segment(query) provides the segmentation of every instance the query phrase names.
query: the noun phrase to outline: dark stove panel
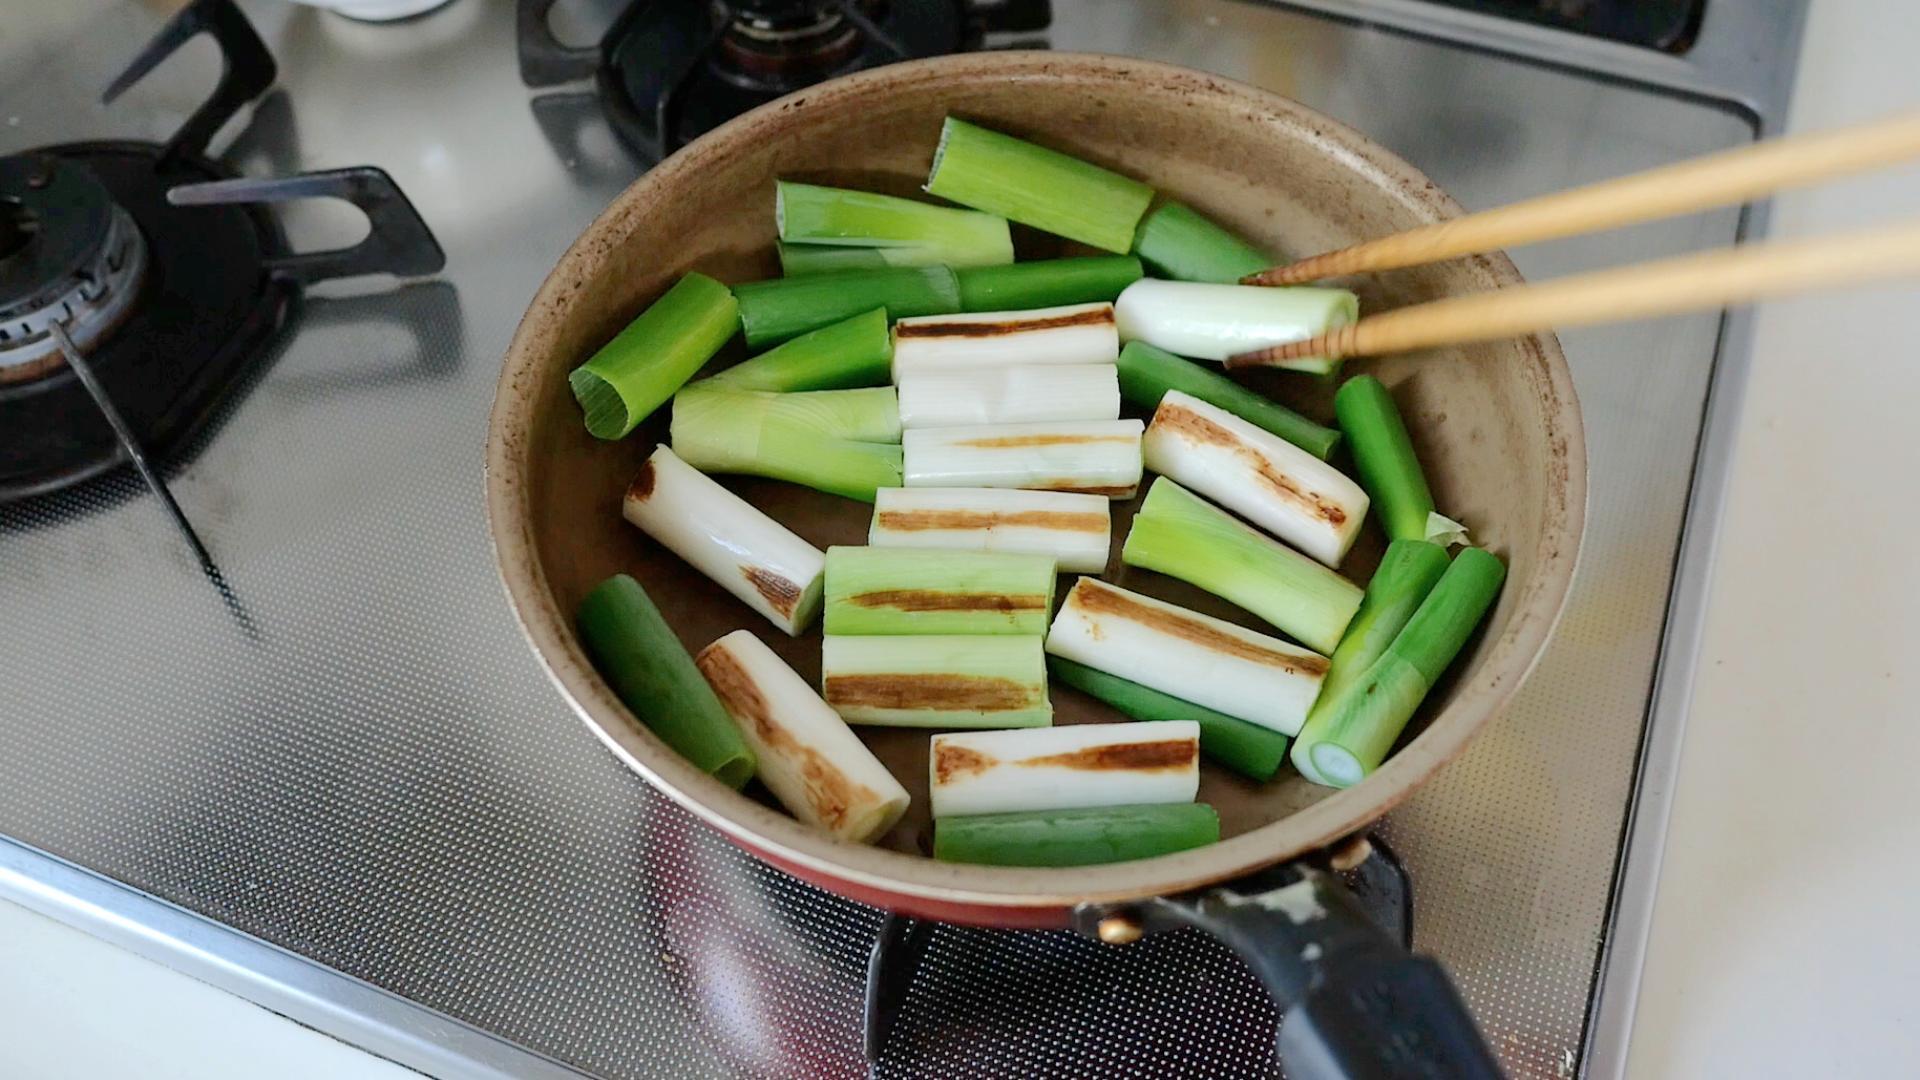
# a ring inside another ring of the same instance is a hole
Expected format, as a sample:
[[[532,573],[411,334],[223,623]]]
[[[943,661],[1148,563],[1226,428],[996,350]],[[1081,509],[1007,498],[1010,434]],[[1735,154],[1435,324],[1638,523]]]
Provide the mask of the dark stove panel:
[[[1687,52],[1697,33],[1708,0],[1425,0],[1430,3],[1483,12],[1611,40],[1677,54]]]

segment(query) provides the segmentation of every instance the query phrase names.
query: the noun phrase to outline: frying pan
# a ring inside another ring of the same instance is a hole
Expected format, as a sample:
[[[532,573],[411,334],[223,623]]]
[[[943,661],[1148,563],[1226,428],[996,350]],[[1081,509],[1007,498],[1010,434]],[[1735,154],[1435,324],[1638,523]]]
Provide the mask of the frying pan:
[[[1285,887],[1249,894],[1218,887],[1360,833],[1452,758],[1513,693],[1543,648],[1570,586],[1586,496],[1583,432],[1571,377],[1556,340],[1543,335],[1353,364],[1389,384],[1404,411],[1439,504],[1510,566],[1500,601],[1384,766],[1357,786],[1336,793],[1288,773],[1262,786],[1209,767],[1198,796],[1220,812],[1224,839],[1213,846],[1141,861],[1070,869],[1002,868],[934,862],[925,800],[926,732],[861,728],[871,748],[915,794],[915,809],[876,847],[839,842],[800,824],[763,797],[731,790],[685,763],[639,723],[595,672],[572,628],[571,614],[591,586],[619,571],[639,578],[691,651],[740,626],[754,629],[806,678],[818,679],[819,631],[790,640],[622,520],[619,500],[641,461],[665,435],[666,409],[623,442],[599,442],[586,433],[565,376],[686,270],[699,270],[728,283],[777,276],[772,207],[776,176],[911,195],[926,176],[941,119],[950,112],[1044,143],[1137,177],[1273,250],[1302,256],[1458,215],[1458,205],[1416,170],[1356,132],[1280,96],[1186,69],[1108,56],[1006,51],[898,64],[813,87],[757,109],[700,138],[628,187],[566,252],[534,298],[509,347],[492,415],[486,461],[489,528],[508,595],[530,644],[569,703],[614,754],[670,798],[763,859],[819,886],[898,913],[965,924],[1021,928],[1080,927],[1117,943],[1170,923],[1205,925],[1240,950],[1290,1013],[1279,1042],[1294,1074],[1399,1075],[1424,1061],[1456,1076],[1494,1070],[1440,970],[1365,926],[1332,878],[1303,867]],[[729,486],[817,546],[865,543],[869,506],[772,481],[728,478]],[[1506,257],[1488,255],[1352,280],[1368,312],[1520,282]],[[1245,613],[1173,580],[1118,565],[1109,580],[1251,626]],[[1261,388],[1311,414],[1329,417],[1329,387],[1310,377],[1270,372]],[[1116,720],[1104,706],[1059,686],[1053,690],[1056,724]],[[1384,544],[1371,525],[1342,570],[1364,582]],[[1022,259],[1084,253],[1053,238],[1016,231]],[[1352,1038],[1367,1025],[1395,1027],[1393,1039]],[[1115,504],[1115,532],[1122,536],[1134,506]],[[710,366],[735,363],[742,354],[726,350]]]

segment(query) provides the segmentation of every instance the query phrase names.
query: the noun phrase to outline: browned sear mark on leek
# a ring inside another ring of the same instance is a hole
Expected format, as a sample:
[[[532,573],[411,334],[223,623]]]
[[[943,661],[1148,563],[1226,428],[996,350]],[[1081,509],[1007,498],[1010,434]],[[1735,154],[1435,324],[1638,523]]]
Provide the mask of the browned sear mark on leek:
[[[1195,761],[1198,751],[1197,739],[1177,739],[1148,743],[1127,743],[1088,747],[1068,752],[1020,760],[1012,763],[1019,766],[1063,768],[1090,771],[1167,771],[1184,769]]]
[[[914,511],[882,511],[878,513],[878,522],[882,529],[917,531],[988,529],[999,527],[1029,527],[1071,532],[1106,533],[1109,526],[1108,518],[1102,514],[1036,510],[1003,512],[958,510],[918,510]]]
[[[1072,327],[1113,324],[1114,318],[1111,307],[1104,306],[1070,314],[1030,319],[912,323],[897,324],[895,329],[896,339],[929,338],[993,338],[1020,333]]]
[[[1277,471],[1265,455],[1247,445],[1235,434],[1208,418],[1180,405],[1163,402],[1157,410],[1152,423],[1199,441],[1225,447],[1250,463],[1259,478],[1278,495],[1303,507],[1336,528],[1347,521],[1346,510],[1316,493],[1302,489],[1293,479]]]
[[[1031,486],[1035,489],[1070,493],[1087,494],[1121,499],[1133,497],[1137,490],[1138,485],[1081,486],[1069,479],[1040,480]]]
[[[625,499],[633,501],[644,501],[651,496],[655,483],[655,468],[652,458],[647,458],[642,464],[639,472],[631,482],[626,492]]]
[[[803,591],[800,584],[759,567],[751,566],[740,566],[743,575],[776,612],[784,616],[791,617]]]
[[[931,590],[882,590],[848,596],[847,602],[858,607],[871,608],[890,608],[907,612],[968,611],[1011,613],[1048,610],[1049,596],[1034,594],[956,593]]]
[[[992,712],[1021,710],[1036,705],[1036,686],[1001,677],[952,674],[850,674],[827,676],[824,680],[824,697],[836,707],[884,709]]]
[[[1092,614],[1103,614],[1126,619],[1185,640],[1210,650],[1254,662],[1282,668],[1291,674],[1324,675],[1329,665],[1327,659],[1315,654],[1282,652],[1245,640],[1192,617],[1143,603],[1115,589],[1090,583],[1090,579],[1083,579],[1072,590],[1067,601]]]
[[[696,658],[696,663],[729,713],[753,732],[769,751],[798,763],[808,805],[820,825],[836,831],[842,828],[855,807],[874,803],[879,796],[864,785],[858,784],[812,747],[801,742],[774,717],[772,709],[752,677],[722,641],[708,646]]]
[[[937,783],[947,783],[962,775],[983,772],[998,764],[996,760],[976,750],[967,747],[937,742],[933,751],[933,771]]]
[[[1131,443],[1137,441],[1134,435],[1080,435],[1058,434],[1030,434],[1029,435],[997,436],[959,440],[953,445],[989,449],[1020,448],[1071,445],[1086,445],[1100,443]]]

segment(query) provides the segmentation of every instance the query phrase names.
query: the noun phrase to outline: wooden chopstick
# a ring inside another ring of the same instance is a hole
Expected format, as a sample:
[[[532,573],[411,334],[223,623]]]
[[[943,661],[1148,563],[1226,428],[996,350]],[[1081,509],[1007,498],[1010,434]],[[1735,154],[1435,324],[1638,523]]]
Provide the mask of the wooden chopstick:
[[[1236,355],[1225,361],[1228,368],[1260,366],[1309,357],[1343,358],[1506,338],[1544,330],[1663,315],[1746,302],[1765,296],[1852,284],[1878,278],[1920,274],[1920,220],[1890,228],[1880,227],[1841,235],[1728,248],[1529,285],[1439,300],[1373,315],[1312,339]]]
[[[1380,238],[1249,275],[1241,283],[1253,285],[1295,284],[1346,274],[1395,269],[1607,229],[1742,202],[1782,190],[1920,157],[1920,110],[1872,123],[1767,141],[1549,195]]]

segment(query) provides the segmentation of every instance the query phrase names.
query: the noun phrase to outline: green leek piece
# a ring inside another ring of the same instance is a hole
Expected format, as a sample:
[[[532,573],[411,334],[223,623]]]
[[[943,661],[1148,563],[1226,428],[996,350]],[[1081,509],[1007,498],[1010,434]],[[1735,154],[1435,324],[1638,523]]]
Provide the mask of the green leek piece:
[[[779,394],[695,385],[675,395],[671,433],[673,452],[701,472],[750,474],[788,481],[871,503],[878,488],[901,486],[903,463],[897,405],[892,387]]]
[[[780,346],[699,382],[697,386],[778,392],[815,391],[887,385],[890,381],[892,346],[886,311],[879,307],[795,337]]]
[[[1360,482],[1368,494],[1390,539],[1411,539],[1464,543],[1464,527],[1436,513],[1430,488],[1414,451],[1407,429],[1388,389],[1370,374],[1346,379],[1335,395],[1335,413],[1351,449]]]
[[[947,249],[928,245],[882,248],[790,243],[779,241],[776,246],[784,277],[792,277],[855,270],[879,269],[888,267],[909,268],[948,265],[951,254]]]
[[[701,273],[688,273],[568,377],[570,386],[584,413],[588,432],[601,439],[622,438],[677,391],[731,337],[739,315],[735,299],[723,284]]]
[[[1322,699],[1297,738],[1294,756],[1306,755],[1316,774],[1308,777],[1340,788],[1353,785],[1375,770],[1386,757],[1420,703],[1458,653],[1496,599],[1506,572],[1501,560],[1483,549],[1467,547],[1458,554],[1385,651],[1355,680]]]
[[[1177,280],[1230,284],[1237,283],[1245,276],[1271,267],[1278,261],[1185,205],[1169,202],[1153,210],[1142,220],[1132,250],[1161,276]]]
[[[1325,461],[1339,444],[1340,432],[1317,423],[1211,369],[1139,340],[1124,345],[1118,360],[1122,398],[1151,415],[1167,391],[1178,390],[1234,414],[1274,434]]]
[[[1122,562],[1185,580],[1252,612],[1323,655],[1334,649],[1362,601],[1362,589],[1323,565],[1283,545],[1162,476],[1155,479],[1130,528],[1122,553]]]
[[[826,553],[824,630],[835,635],[943,634],[948,635],[1001,634],[1046,634],[1055,583],[1055,562],[1050,556],[998,552],[832,545]]]
[[[1014,252],[1006,219],[977,211],[956,209],[875,193],[782,181],[777,183],[776,216],[780,239],[788,245],[812,244],[885,250],[906,248],[938,256],[911,265],[945,264],[952,267],[1005,265],[1013,262]]]
[[[655,605],[634,578],[621,574],[608,578],[586,595],[577,610],[576,625],[587,653],[619,697],[654,734],[693,765],[738,791],[754,775],[757,762],[737,726]]]
[[[822,689],[825,700],[849,723],[889,726],[927,727],[948,730],[1042,727],[1051,725],[1052,711],[1046,692],[1046,671],[1041,637],[1033,635],[969,635],[854,636],[828,634],[822,642]]]
[[[1002,267],[974,267],[953,272],[960,283],[960,310],[965,311],[1030,311],[1036,307],[1063,307],[1072,304],[1094,304],[1111,301],[1144,275],[1139,259],[1128,256],[1085,256],[1073,259],[1044,259]]]
[[[1203,754],[1232,770],[1262,783],[1271,779],[1287,757],[1289,738],[1277,731],[1205,708],[1116,676],[1058,656],[1048,656],[1049,673],[1061,683],[1092,696],[1129,717],[1139,720],[1194,720],[1200,725],[1200,747]]]
[[[891,319],[920,315],[951,314],[960,310],[959,290],[952,269],[943,266],[916,268],[892,268],[815,274],[740,284],[732,287],[748,346],[754,348],[774,344],[880,306]]]
[[[1093,256],[1033,261],[1001,267],[968,268],[956,271],[962,312],[1014,311],[1115,300],[1126,287],[1141,278],[1144,272],[1139,258],[1128,255],[1114,256]]]
[[[948,116],[944,124],[926,190],[931,194],[1118,254],[1130,251],[1136,228],[1153,197],[1153,188],[1114,172],[1023,140]]]
[[[1218,842],[1220,823],[1214,808],[1202,803],[1163,803],[1138,805],[945,817],[935,823],[934,858],[946,862],[1032,867],[1070,867],[1128,861],[1173,853]]]

